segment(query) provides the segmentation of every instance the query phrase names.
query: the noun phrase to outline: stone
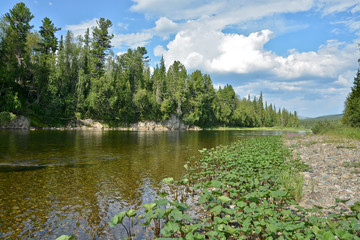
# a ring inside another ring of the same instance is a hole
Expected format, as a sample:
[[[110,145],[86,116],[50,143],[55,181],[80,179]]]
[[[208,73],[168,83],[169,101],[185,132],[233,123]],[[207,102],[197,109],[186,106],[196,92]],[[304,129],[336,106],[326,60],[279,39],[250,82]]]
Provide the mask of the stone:
[[[290,138],[284,138],[285,145],[292,149],[294,158],[299,154],[302,161],[311,168],[304,174],[303,200],[299,204],[310,208],[316,205],[327,208],[336,204],[335,198],[344,199],[350,198],[349,202],[341,207],[349,209],[349,203],[353,203],[360,200],[360,174],[354,173],[353,168],[348,166],[348,161],[359,161],[360,151],[360,141],[356,140],[351,140],[341,139],[340,142],[329,139],[325,136],[313,135],[303,135]],[[311,142],[316,144],[308,144]],[[340,148],[337,146],[345,146]]]
[[[130,130],[135,131],[163,131],[184,130],[188,130],[190,126],[185,125],[179,118],[174,115],[172,115],[169,119],[163,122],[148,121],[135,123],[134,124],[130,124]]]
[[[29,129],[30,127],[30,120],[27,118],[23,116],[18,116],[18,117],[10,121],[10,122],[6,127],[6,128],[19,129]]]

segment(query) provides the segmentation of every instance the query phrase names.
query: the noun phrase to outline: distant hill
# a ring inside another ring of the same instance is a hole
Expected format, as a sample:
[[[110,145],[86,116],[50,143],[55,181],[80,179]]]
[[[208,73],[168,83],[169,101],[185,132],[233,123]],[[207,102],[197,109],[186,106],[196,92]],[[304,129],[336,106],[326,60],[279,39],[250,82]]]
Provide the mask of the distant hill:
[[[314,118],[306,118],[300,119],[300,125],[303,127],[310,129],[318,122],[321,121],[326,121],[324,120],[331,121],[335,121],[341,119],[343,116],[343,114],[337,114],[333,115],[329,115],[321,116]]]
[[[298,115],[299,120],[303,120],[310,119],[309,117],[299,116]]]
[[[343,114],[337,114],[333,115],[329,115],[321,116],[314,118],[310,118],[309,120],[329,120],[327,121],[337,120],[341,119],[343,116]],[[307,120],[309,119],[305,119]]]

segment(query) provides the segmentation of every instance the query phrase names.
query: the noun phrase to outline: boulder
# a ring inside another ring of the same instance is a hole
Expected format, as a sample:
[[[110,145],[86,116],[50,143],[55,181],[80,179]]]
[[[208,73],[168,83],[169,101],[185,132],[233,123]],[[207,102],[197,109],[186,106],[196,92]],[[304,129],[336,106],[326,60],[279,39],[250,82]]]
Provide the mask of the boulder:
[[[23,116],[19,116],[14,119],[13,118],[10,122],[5,128],[20,129],[29,129],[30,127],[30,120],[27,118]]]
[[[163,122],[148,121],[135,123],[130,125],[130,130],[139,131],[159,131],[178,130],[187,130],[189,127],[182,122],[179,118],[174,115],[172,115],[169,119]]]
[[[72,120],[68,123],[67,128],[70,129],[104,129],[104,126],[99,122],[97,122],[91,119],[87,119],[83,120]]]

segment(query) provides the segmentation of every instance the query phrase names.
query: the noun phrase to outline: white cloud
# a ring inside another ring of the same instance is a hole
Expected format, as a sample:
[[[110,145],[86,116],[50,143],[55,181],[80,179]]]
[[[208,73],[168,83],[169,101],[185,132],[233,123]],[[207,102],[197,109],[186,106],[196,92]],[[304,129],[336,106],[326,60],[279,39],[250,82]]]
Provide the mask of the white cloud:
[[[220,83],[213,83],[213,85],[214,89],[219,90],[219,88],[223,88],[227,85]]]
[[[350,11],[354,14],[358,12],[360,12],[360,4],[359,4],[355,6],[355,7]]]
[[[352,87],[353,85],[354,76],[356,76],[356,72],[354,71],[346,71],[338,76],[338,78],[334,83],[342,86],[347,87],[350,89],[351,85]]]
[[[324,15],[331,14],[339,12],[341,12],[349,10],[349,9],[352,10],[355,8],[359,5],[359,1],[357,0],[317,0],[316,3],[321,11],[322,11]]]
[[[121,29],[128,30],[128,26],[130,25],[123,23],[120,22],[116,24],[118,28],[119,27]]]
[[[151,33],[133,33],[129,34],[115,34],[113,39],[112,40],[112,45],[118,48],[126,47],[135,48],[139,46],[145,46],[153,36]]]
[[[227,34],[217,31],[206,29],[200,27],[186,31],[182,31],[177,34],[174,40],[167,45],[167,50],[160,46],[156,47],[154,53],[155,56],[163,55],[167,66],[178,60],[184,64],[186,68],[193,69],[197,68],[212,73],[230,73],[247,74],[262,71],[284,78],[298,78],[304,76],[329,77],[335,77],[346,69],[353,66],[356,61],[356,56],[353,54],[356,49],[356,44],[350,44],[340,43],[336,41],[328,41],[326,45],[321,46],[317,51],[299,52],[292,50],[287,57],[279,56],[263,47],[273,37],[273,33],[269,30],[253,33],[247,36],[236,34]]]
[[[66,25],[65,29],[70,31],[76,36],[84,35],[87,29],[89,28],[91,33],[91,28],[95,26],[97,26],[97,22],[98,20],[99,19],[95,18],[81,23],[80,24],[70,25]]]
[[[132,0],[136,3],[130,9],[137,12],[143,12],[149,17],[167,16],[173,19],[183,19],[196,18],[202,15],[210,15],[216,12],[224,6],[224,2],[218,1],[207,1],[205,4],[200,1],[188,0],[184,0],[180,1],[176,0]]]
[[[52,2],[48,2],[48,5],[51,6],[54,4]]]
[[[154,31],[155,31],[157,35],[161,36],[165,39],[167,39],[169,35],[169,34],[174,33],[178,30],[178,24],[174,22],[166,17],[161,17],[155,22],[156,26],[151,30]]]
[[[271,80],[261,80],[254,82],[250,82],[243,85],[235,86],[234,88],[235,92],[243,98],[250,95],[252,98],[259,95],[259,89],[262,89],[264,100],[274,105],[278,108],[276,109],[283,108],[293,111],[297,111],[298,115],[310,117],[315,117],[328,114],[340,114],[343,110],[344,104],[343,104],[349,91],[349,88],[329,86],[315,80],[309,79],[305,81],[305,80],[294,82],[290,82]]]
[[[207,69],[211,72],[223,72],[246,73],[267,69],[273,67],[272,54],[271,52],[264,51],[263,45],[271,39],[272,32],[268,30],[264,30],[261,32],[251,34],[247,37],[243,35],[233,34],[221,34],[221,42],[218,48],[218,55],[207,63]]]

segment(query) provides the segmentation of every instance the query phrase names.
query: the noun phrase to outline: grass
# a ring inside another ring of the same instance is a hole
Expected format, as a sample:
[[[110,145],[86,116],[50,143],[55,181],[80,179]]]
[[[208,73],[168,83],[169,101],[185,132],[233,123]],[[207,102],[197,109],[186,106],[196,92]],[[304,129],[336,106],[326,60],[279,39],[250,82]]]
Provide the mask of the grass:
[[[204,130],[219,130],[223,131],[228,130],[246,130],[263,131],[302,131],[309,131],[311,130],[304,127],[296,127],[298,128],[290,127],[279,127],[275,126],[277,127],[218,127],[204,128]]]
[[[360,128],[356,128],[344,125],[340,120],[336,121],[318,121],[311,129],[314,134],[320,134],[325,135],[336,138],[340,138],[355,139],[359,140],[360,138]]]
[[[289,192],[293,195],[295,199],[298,203],[302,200],[303,196],[304,177],[302,173],[296,172],[288,172],[288,171],[282,173],[280,178],[281,180],[281,184],[285,190]]]

